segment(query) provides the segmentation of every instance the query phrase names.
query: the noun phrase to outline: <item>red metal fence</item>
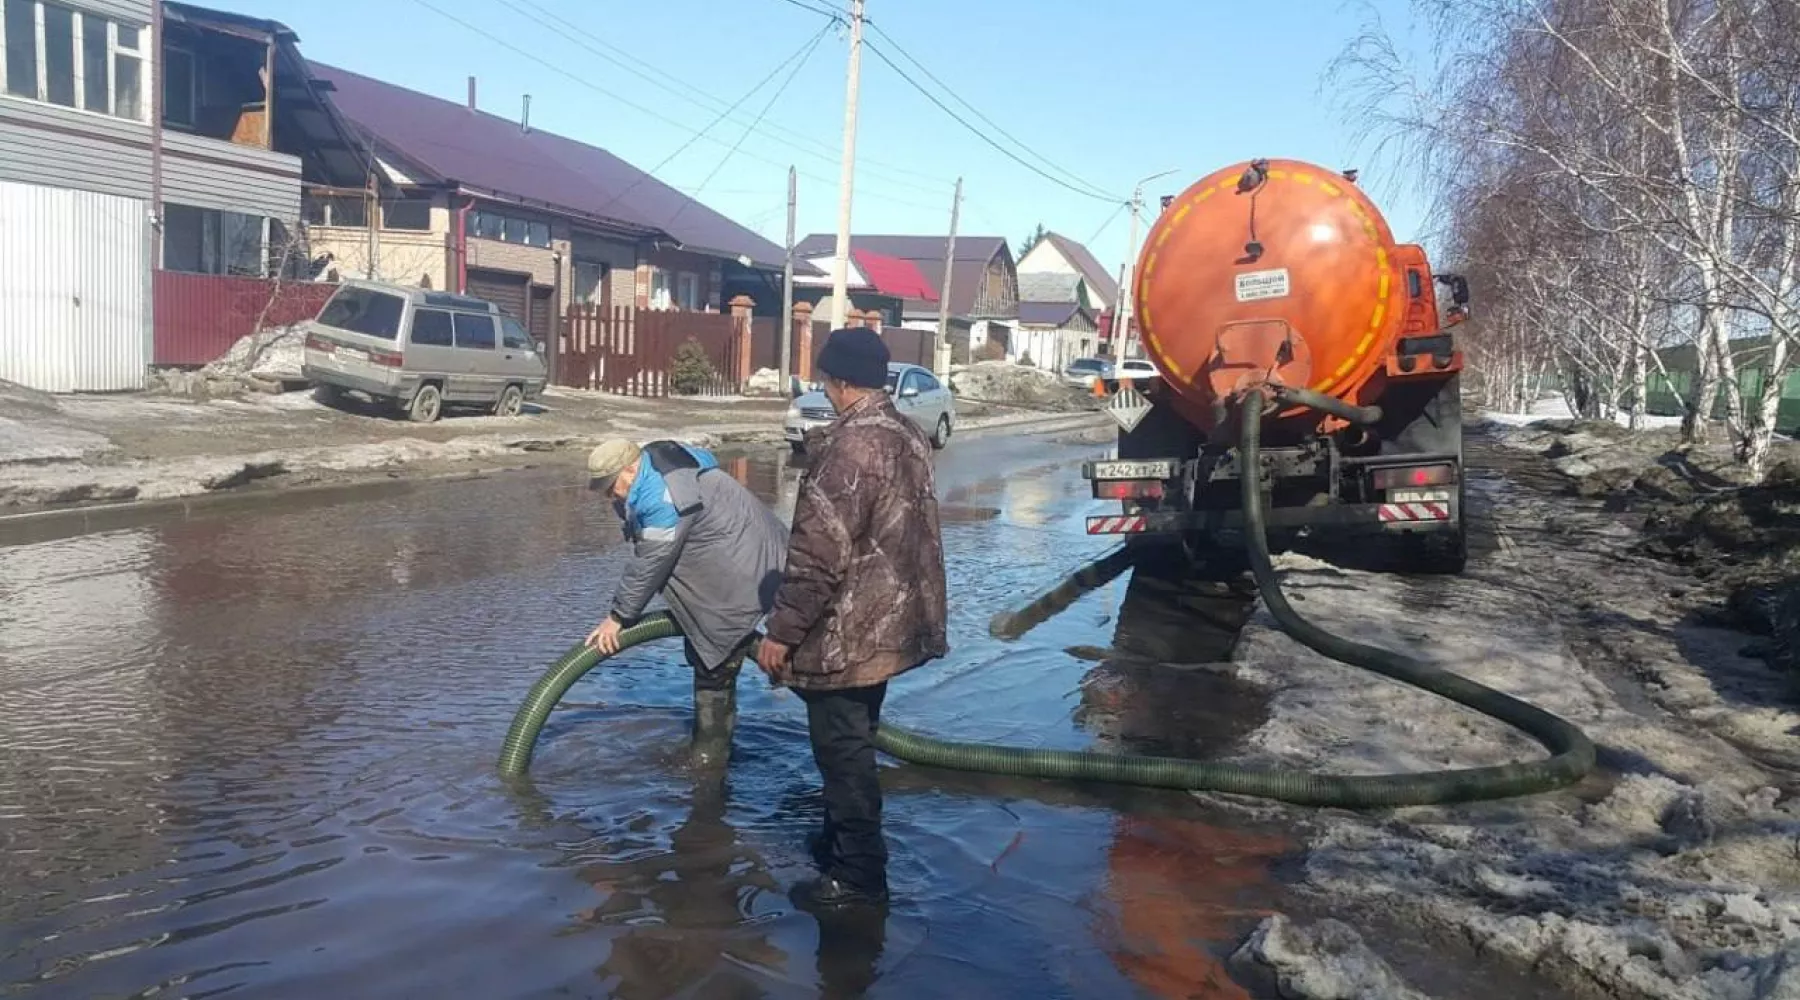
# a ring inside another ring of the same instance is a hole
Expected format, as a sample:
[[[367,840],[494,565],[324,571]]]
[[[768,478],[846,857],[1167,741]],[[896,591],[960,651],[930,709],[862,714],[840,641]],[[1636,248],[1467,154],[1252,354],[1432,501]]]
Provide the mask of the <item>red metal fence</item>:
[[[677,394],[725,395],[739,392],[738,375],[741,350],[738,319],[728,314],[698,313],[589,306],[572,307],[564,319],[556,375],[557,384],[576,388],[600,390],[623,395],[659,397]],[[698,366],[684,361],[680,354],[689,343],[695,345],[707,364]]]
[[[236,341],[258,329],[259,320],[263,328],[283,326],[315,317],[336,288],[336,284],[273,280],[155,270],[153,274],[153,364],[160,366],[195,366],[207,364],[224,355]]]

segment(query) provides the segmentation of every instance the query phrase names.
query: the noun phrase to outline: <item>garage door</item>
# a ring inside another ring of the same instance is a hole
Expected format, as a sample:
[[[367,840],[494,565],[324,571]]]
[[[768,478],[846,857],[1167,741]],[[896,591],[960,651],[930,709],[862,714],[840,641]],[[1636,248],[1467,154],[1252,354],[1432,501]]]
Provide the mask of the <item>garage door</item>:
[[[528,328],[533,338],[547,344],[553,339],[555,313],[554,298],[554,288],[547,286],[538,285],[531,288],[531,313]]]
[[[493,302],[523,325],[527,323],[529,280],[528,276],[470,269],[467,278],[467,294]]]

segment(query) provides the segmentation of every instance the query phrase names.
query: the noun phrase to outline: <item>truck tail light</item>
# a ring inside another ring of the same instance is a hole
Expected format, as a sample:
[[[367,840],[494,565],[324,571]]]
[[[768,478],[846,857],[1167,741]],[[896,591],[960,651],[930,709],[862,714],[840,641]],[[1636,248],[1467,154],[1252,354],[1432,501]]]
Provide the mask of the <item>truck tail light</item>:
[[[304,344],[305,349],[313,350],[328,353],[334,352],[335,346],[332,342],[316,334],[308,334],[305,339]]]
[[[1373,486],[1377,489],[1385,490],[1444,485],[1456,482],[1455,468],[1450,464],[1436,464],[1423,466],[1401,467],[1389,467],[1374,470],[1372,474]]]
[[[1156,480],[1095,480],[1094,485],[1094,496],[1099,499],[1129,500],[1134,499],[1161,499],[1164,495],[1164,483]]]
[[[395,368],[401,367],[404,358],[401,353],[376,350],[370,350],[369,355],[370,362],[376,365]]]

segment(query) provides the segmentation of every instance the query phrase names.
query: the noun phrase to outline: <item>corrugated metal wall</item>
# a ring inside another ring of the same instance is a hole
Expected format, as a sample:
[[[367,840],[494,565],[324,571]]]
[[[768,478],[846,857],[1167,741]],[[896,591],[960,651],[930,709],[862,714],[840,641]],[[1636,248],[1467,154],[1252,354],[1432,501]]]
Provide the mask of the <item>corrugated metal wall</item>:
[[[290,222],[299,217],[301,197],[301,166],[298,157],[169,130],[164,130],[163,201],[196,207],[267,216]]]
[[[223,356],[241,338],[255,331],[260,319],[266,328],[279,327],[314,318],[338,287],[334,284],[183,273],[159,270],[154,273],[154,339],[153,362],[157,365],[205,365]]]
[[[150,358],[148,212],[145,201],[95,193],[0,181],[0,378],[46,391],[118,391],[144,388]]]

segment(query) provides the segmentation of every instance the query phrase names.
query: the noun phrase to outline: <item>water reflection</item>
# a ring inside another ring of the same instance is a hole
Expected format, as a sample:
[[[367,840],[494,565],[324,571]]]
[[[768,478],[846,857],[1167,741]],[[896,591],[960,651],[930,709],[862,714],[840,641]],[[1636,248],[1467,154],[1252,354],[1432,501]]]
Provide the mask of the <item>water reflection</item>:
[[[25,996],[590,996],[1155,995],[1117,954],[1138,890],[1131,870],[1165,849],[1121,849],[1158,828],[1120,826],[1146,805],[1001,778],[985,783],[886,764],[897,901],[886,920],[794,913],[784,889],[812,872],[801,840],[817,823],[816,780],[798,704],[745,677],[730,784],[715,788],[678,767],[692,697],[678,648],[648,648],[583,682],[548,727],[532,774],[544,801],[526,808],[491,773],[500,737],[537,672],[590,626],[625,556],[611,511],[556,470],[426,486],[405,496],[302,510],[250,511],[0,550],[0,991]],[[1143,627],[1125,628],[1120,587],[1097,592],[1017,645],[986,639],[988,617],[1086,559],[1079,519],[1092,505],[1075,471],[1084,452],[1027,439],[956,442],[937,459],[945,503],[966,514],[945,522],[955,654],[895,691],[894,719],[945,736],[1073,747],[1142,739],[1151,713],[1124,711],[1110,730],[1081,702],[1091,674],[1141,669]],[[790,512],[800,470],[784,456],[727,468],[777,507]],[[1120,692],[1124,701],[1221,697],[1157,682]],[[1065,652],[1082,643],[1108,648],[1099,666]],[[1275,894],[1273,883],[1245,882],[1244,892]],[[1164,831],[1171,839],[1206,837],[1195,828]],[[1222,906],[1202,885],[1183,893]]]

